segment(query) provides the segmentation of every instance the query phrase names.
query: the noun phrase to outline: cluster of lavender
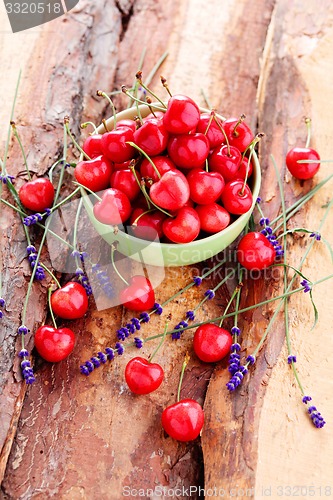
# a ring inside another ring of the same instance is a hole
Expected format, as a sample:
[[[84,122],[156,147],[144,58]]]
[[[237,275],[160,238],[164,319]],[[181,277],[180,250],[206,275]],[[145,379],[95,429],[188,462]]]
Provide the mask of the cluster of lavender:
[[[316,407],[312,405],[308,408],[308,412],[309,416],[310,417],[313,424],[316,428],[320,428],[324,427],[325,423],[326,423],[320,412],[319,413]],[[309,396],[304,396],[302,400],[302,401],[305,405],[313,399]]]
[[[96,277],[99,284],[104,294],[109,298],[113,298],[115,294],[114,288],[107,273],[103,270],[99,264],[93,264],[92,267],[92,271]]]
[[[233,326],[231,330],[231,333],[233,337],[234,341],[230,348],[229,366],[228,369],[232,376],[239,370],[240,366],[240,356],[239,352],[241,348],[241,347],[238,341],[241,331],[240,330],[237,326]]]
[[[52,212],[52,210],[48,208],[46,208],[44,214],[36,213],[28,216],[23,219],[23,224],[28,227],[42,221],[43,219],[43,217],[48,217]]]
[[[92,288],[89,283],[89,281],[83,270],[81,268],[77,268],[75,272],[77,279],[84,288],[86,292],[87,296],[93,295],[92,294]]]
[[[45,277],[45,273],[43,267],[37,261],[37,252],[36,248],[32,245],[28,245],[26,250],[28,255],[28,259],[32,268],[34,269],[36,265],[35,278],[35,279],[40,281],[44,279]]]
[[[172,339],[175,340],[179,340],[184,330],[184,328],[188,327],[188,322],[190,321],[194,321],[195,317],[195,312],[194,310],[190,310],[186,312],[185,316],[185,320],[180,321],[176,326],[175,324],[174,330],[178,330],[177,331],[172,333]],[[198,287],[202,284],[202,277],[200,276],[194,276],[193,279],[194,284]]]

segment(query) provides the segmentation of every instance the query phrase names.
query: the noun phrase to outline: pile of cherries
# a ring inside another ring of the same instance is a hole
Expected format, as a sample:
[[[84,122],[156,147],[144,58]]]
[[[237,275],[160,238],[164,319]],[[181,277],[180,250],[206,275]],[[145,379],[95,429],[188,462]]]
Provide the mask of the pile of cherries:
[[[169,99],[165,112],[157,111],[142,120],[119,120],[114,129],[101,135],[97,134],[89,136],[83,144],[83,150],[89,159],[79,162],[75,169],[75,177],[78,182],[93,192],[103,191],[102,199],[94,204],[94,216],[102,223],[112,225],[129,224],[132,234],[142,239],[155,239],[157,235],[162,242],[188,243],[198,238],[219,232],[228,226],[232,218],[246,212],[251,208],[253,199],[247,180],[251,175],[253,167],[245,153],[250,149],[255,137],[243,118],[231,118],[222,122],[214,113],[201,113],[196,103],[189,96],[175,95]]]

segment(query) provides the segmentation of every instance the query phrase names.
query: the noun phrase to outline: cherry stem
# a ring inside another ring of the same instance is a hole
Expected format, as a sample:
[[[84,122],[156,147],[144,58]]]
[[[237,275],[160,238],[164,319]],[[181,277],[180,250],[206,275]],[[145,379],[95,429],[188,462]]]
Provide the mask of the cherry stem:
[[[153,109],[150,105],[152,103],[152,99],[151,101],[150,97],[146,96],[146,101],[152,115],[156,118],[157,118],[157,117]]]
[[[109,129],[105,119],[102,119],[102,124],[104,128],[104,130],[107,134],[109,131]]]
[[[94,130],[93,134],[89,134],[91,135],[95,135],[98,134],[98,130],[95,124],[91,121],[89,121],[82,123],[80,126],[81,129],[84,129],[88,127],[88,125],[91,125],[92,126]]]
[[[74,145],[78,150],[87,160],[91,160],[91,159],[83,150],[79,145],[72,134],[69,127],[69,118],[67,117],[65,117],[64,122],[64,126],[65,124],[66,131]]]
[[[87,187],[83,185],[76,181],[72,181],[73,184],[78,186],[88,192],[95,198],[99,201],[102,201],[102,198],[100,197],[93,191]]]
[[[147,103],[144,101],[136,97],[128,91],[127,87],[123,85],[122,88],[122,92],[126,95],[131,99],[140,104],[143,104],[147,106]],[[156,111],[157,110],[160,111],[165,112],[165,107],[162,108],[158,106],[153,103],[152,105]]]
[[[333,161],[333,160],[310,160],[303,159],[305,160],[297,160],[297,163],[303,164],[324,163],[332,163]]]
[[[59,164],[63,163],[64,160],[62,158],[58,160],[51,166],[51,167],[48,173],[48,177],[49,177],[51,184],[53,181],[53,173],[55,169]]]
[[[206,172],[209,172],[209,166],[208,157],[205,161],[205,168]]]
[[[51,286],[48,290],[48,302],[50,313],[54,327],[57,329],[58,328],[57,325],[53,311],[51,303],[51,298],[52,290]]]
[[[181,401],[180,400],[180,396],[183,379],[185,370],[188,363],[190,359],[190,357],[188,353],[186,353],[185,358],[183,362],[181,371],[180,376],[178,388],[177,393],[177,402]],[[163,335],[165,335],[164,333]]]
[[[133,221],[132,226],[136,226],[138,221],[142,218],[141,217],[145,215],[154,211],[156,209],[149,209],[147,210],[142,213]]]
[[[240,193],[242,197],[243,195],[244,197],[245,186],[246,188],[248,178],[249,170],[250,165],[254,151],[252,148],[248,159],[246,170],[246,172],[243,185]]]
[[[309,148],[310,144],[311,136],[311,118],[307,117],[306,119],[305,117],[305,122],[307,129],[307,138],[305,146],[305,148]]]
[[[229,158],[231,156],[230,151],[230,146],[229,141],[227,137],[226,133],[224,129],[220,123],[216,115],[214,115],[214,119],[219,128],[223,135],[227,146],[227,154]]]
[[[210,101],[208,97],[203,88],[200,89],[200,90],[207,107],[210,109],[212,109],[212,106]]]
[[[168,324],[168,321],[166,321],[162,338],[155,350],[154,350],[152,354],[149,358],[149,362],[150,364],[157,353],[164,342],[166,336]]]
[[[144,183],[141,184],[141,189],[147,201],[149,200],[150,204],[152,204],[155,208],[169,217],[173,217],[173,215],[172,215],[154,203],[148,194],[146,190]]]
[[[160,79],[163,87],[165,88],[168,93],[170,97],[172,97],[172,93],[171,93],[167,83],[167,80],[161,75]]]
[[[249,169],[252,158],[254,151],[254,149],[256,145],[264,135],[263,133],[258,133],[245,150],[242,156],[244,160],[246,152],[250,150],[250,152],[248,160],[246,169],[246,173],[243,185],[241,192],[241,194],[243,197],[249,174]]]
[[[206,136],[208,132],[215,115],[215,111],[213,110],[211,110],[211,114],[205,131],[204,134]]]
[[[143,151],[140,147],[135,144],[134,142],[129,141],[125,143],[130,145],[138,151],[147,159],[154,169],[155,172],[159,179],[161,178],[161,175],[156,166],[152,160],[147,153]]]
[[[246,119],[246,115],[244,114],[242,114],[235,125],[233,129],[233,131],[232,133],[234,137],[238,137],[239,135],[237,131],[238,126]]]
[[[16,125],[14,121],[11,121],[10,123],[12,128],[13,134],[17,140],[20,147],[24,162],[28,178],[30,181],[32,178],[29,169],[25,152],[19,135],[17,130]]]
[[[39,263],[39,264],[50,276],[53,280],[59,289],[60,287],[61,289],[61,284],[49,268],[42,263]]]
[[[112,244],[111,247],[111,259],[112,265],[115,271],[118,276],[126,285],[127,286],[129,286],[129,284],[126,280],[120,273],[117,268],[114,258],[114,254],[116,250],[116,248],[114,244]]]
[[[156,99],[166,110],[167,107],[163,101],[151,90],[143,83],[142,78],[142,72],[140,69],[136,74],[136,78],[140,86]]]
[[[97,96],[104,97],[109,103],[111,107],[113,115],[114,122],[113,123],[113,127],[115,131],[117,124],[117,117],[115,107],[112,101],[108,95],[103,91],[99,90],[97,90]]]

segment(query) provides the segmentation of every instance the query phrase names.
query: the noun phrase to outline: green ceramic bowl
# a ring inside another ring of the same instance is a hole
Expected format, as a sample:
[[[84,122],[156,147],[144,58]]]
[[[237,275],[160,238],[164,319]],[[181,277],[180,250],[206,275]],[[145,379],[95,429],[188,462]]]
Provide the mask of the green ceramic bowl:
[[[125,255],[145,264],[159,266],[180,266],[194,264],[208,259],[217,254],[230,245],[240,234],[246,225],[254,208],[256,200],[259,194],[261,182],[261,174],[260,165],[256,154],[254,152],[253,157],[254,170],[251,178],[253,197],[253,204],[250,210],[246,213],[240,216],[226,228],[220,232],[199,240],[184,244],[172,244],[156,242],[151,242],[137,238],[120,231],[115,235],[109,226],[99,222],[93,215],[93,206],[87,193],[82,189],[83,201],[89,217],[93,225],[97,231],[110,245],[116,241],[118,242],[118,251]],[[134,107],[117,113],[117,120],[124,119],[133,119],[137,114],[137,109]],[[149,109],[144,105],[140,105],[140,110],[143,117],[149,115]],[[108,118],[107,123],[112,131],[113,125],[113,118]],[[104,126],[99,126],[98,133],[104,133]],[[210,112],[203,108],[199,108],[203,112]]]

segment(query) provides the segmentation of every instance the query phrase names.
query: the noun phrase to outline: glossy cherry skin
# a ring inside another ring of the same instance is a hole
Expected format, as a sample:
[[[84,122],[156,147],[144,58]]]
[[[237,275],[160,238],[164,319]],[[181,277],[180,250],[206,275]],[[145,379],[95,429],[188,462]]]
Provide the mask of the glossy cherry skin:
[[[306,180],[312,178],[318,171],[320,167],[320,157],[316,150],[309,148],[300,148],[296,147],[289,151],[286,157],[286,164],[288,169],[293,176],[298,179],[302,180]],[[298,160],[311,160],[318,161],[318,163],[297,163]]]
[[[253,171],[253,165],[251,160],[249,164],[249,160],[246,156],[242,159],[236,174],[233,180],[237,179],[241,179],[245,180],[246,176],[246,173],[248,178],[252,175]]]
[[[166,215],[161,212],[157,210],[152,212],[146,213],[147,209],[141,208],[137,208],[132,211],[129,223],[130,225],[129,234],[132,234],[138,238],[153,241],[157,239],[161,239],[163,235],[163,231],[162,226],[165,219]],[[144,213],[143,215],[138,219],[139,216]],[[135,226],[132,226],[134,222]]]
[[[164,112],[155,110],[153,115],[151,112],[150,114],[143,118],[143,122],[145,122],[153,118],[162,118],[162,120],[164,116]]]
[[[205,133],[210,120],[211,115],[208,113],[202,113],[200,116],[200,120],[195,131],[200,133],[205,134],[209,142],[210,150],[222,145],[225,141],[224,136],[221,130],[218,126],[214,119],[212,120],[206,135]],[[221,125],[222,127],[222,122]]]
[[[162,425],[167,434],[174,439],[183,442],[194,440],[199,436],[204,423],[204,413],[202,407],[194,399],[184,399],[166,408],[165,408],[162,414]]]
[[[162,119],[152,118],[146,121],[139,129],[135,131],[134,136],[134,141],[149,157],[158,155],[163,152],[166,148],[169,138],[169,134],[166,129],[163,123]]]
[[[242,237],[238,245],[237,252],[237,259],[242,266],[249,270],[261,270],[266,268],[273,264],[275,259],[276,253],[274,247],[266,237],[259,232],[251,232]]]
[[[159,181],[153,184],[150,189],[150,196],[153,202],[158,206],[167,210],[174,211],[185,205],[189,199],[190,195],[190,190],[188,182],[185,176],[179,170],[170,170],[163,174]]]
[[[181,244],[184,243],[188,243],[196,239],[199,234],[200,230],[200,220],[198,215],[195,209],[191,207],[187,206],[179,209],[175,218],[168,218],[164,220],[163,225],[163,231],[166,237],[172,242]]]
[[[158,156],[151,158],[158,171],[162,176],[165,173],[170,170],[177,170],[175,165],[169,157],[163,156]],[[140,170],[142,177],[146,177],[151,178],[154,182],[158,182],[159,178],[154,168],[150,162],[146,158],[141,162]]]
[[[244,182],[243,180],[235,180],[226,184],[221,197],[224,207],[230,214],[240,215],[247,212],[251,208],[253,201],[253,197],[250,189],[246,184],[244,191],[242,193]]]
[[[216,362],[221,360],[230,353],[230,348],[233,342],[231,334],[225,329],[214,324],[209,323],[199,326],[195,333],[193,340],[193,347],[195,352],[199,359],[205,362]]]
[[[98,134],[94,134],[94,135],[89,136],[86,138],[82,147],[83,151],[92,159],[102,155],[103,154],[102,149],[102,135]]]
[[[35,212],[43,212],[46,208],[50,208],[54,200],[55,193],[54,192],[54,188],[52,184],[48,179],[44,178],[39,178],[34,180],[26,182],[19,190],[19,197],[22,204],[27,208]]]
[[[117,121],[116,127],[118,128],[121,127],[121,128],[126,127],[135,132],[136,128],[136,124],[134,120],[128,119],[124,119]]]
[[[125,379],[129,388],[133,393],[141,395],[150,393],[158,389],[162,382],[164,377],[164,372],[162,367],[156,363],[151,363],[147,360],[141,357],[135,357],[130,360],[126,366],[125,373]]]
[[[75,335],[73,331],[68,328],[59,328],[57,329],[51,326],[46,325],[42,326],[36,331],[34,339],[36,349],[42,358],[50,362],[58,362],[68,357],[73,350],[75,343]]]
[[[199,122],[200,116],[200,112],[196,103],[189,97],[182,95],[175,95],[169,99],[166,112],[165,113],[163,119],[164,124],[169,133],[174,134],[185,134],[196,128]]]
[[[130,310],[139,311],[145,311],[153,308],[155,301],[155,295],[154,290],[149,280],[143,276],[139,275],[136,275],[130,278],[129,284],[120,294],[120,299],[123,306]]]
[[[116,129],[110,132],[104,133],[102,136],[102,146],[103,154],[110,160],[116,163],[121,163],[129,160],[135,157],[137,151],[130,145],[126,142],[133,142],[134,138],[133,130],[128,127],[117,127]]]
[[[225,229],[229,225],[230,221],[230,213],[217,203],[212,203],[207,205],[198,205],[195,209],[199,217],[201,229],[209,233],[214,234]]]
[[[168,153],[171,159],[179,168],[190,169],[202,166],[207,158],[209,153],[209,143],[207,137],[200,133],[196,133],[192,134],[184,134],[171,137],[168,143]]]
[[[94,215],[98,221],[107,224],[114,225],[119,224],[126,221],[129,217],[131,212],[131,206],[130,202],[128,198],[124,193],[117,189],[113,188],[108,188],[110,189],[105,190],[102,197],[102,201],[98,202],[94,205],[93,211]]]
[[[221,195],[224,188],[225,184],[224,180],[221,174],[217,172],[208,172],[199,168],[190,171],[187,177],[188,182],[190,187],[190,198],[196,203],[206,205],[212,203],[218,199]]]
[[[123,170],[128,170],[130,168],[131,162],[133,160],[128,160],[128,161],[120,163],[113,163],[113,169],[114,171]]]
[[[101,191],[109,187],[110,179],[112,171],[112,164],[105,156],[101,155],[91,160],[79,162],[76,166],[74,172],[75,179],[81,184],[91,190],[95,192]]]
[[[88,298],[84,287],[78,283],[74,282],[70,282],[54,292],[51,296],[51,304],[54,314],[61,318],[70,320],[82,318],[87,311],[88,307]]]
[[[254,138],[252,131],[249,127],[244,121],[238,124],[235,130],[235,127],[239,118],[229,118],[223,122],[223,128],[225,132],[229,142],[230,146],[236,147],[239,151],[244,152],[245,150]]]
[[[212,171],[219,172],[223,177],[226,182],[234,179],[237,173],[241,163],[242,157],[240,151],[234,147],[230,147],[230,154],[228,153],[228,149],[225,145],[215,149],[211,154],[208,159],[209,169]]]
[[[134,176],[133,171],[129,169],[120,170],[113,172],[111,176],[110,183],[111,187],[118,189],[125,193],[130,201],[133,201],[137,197],[141,190]],[[141,176],[137,171],[136,173],[140,182]]]

